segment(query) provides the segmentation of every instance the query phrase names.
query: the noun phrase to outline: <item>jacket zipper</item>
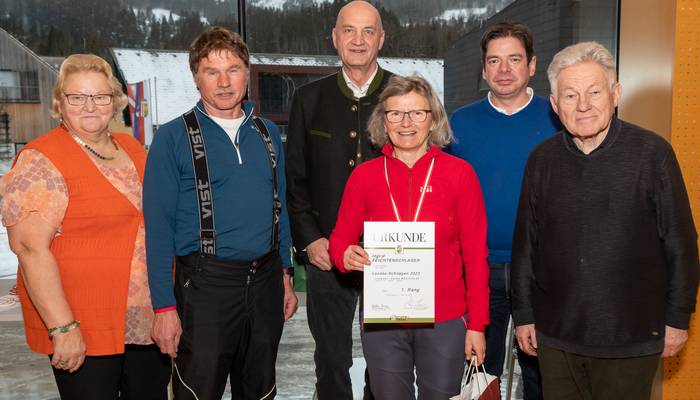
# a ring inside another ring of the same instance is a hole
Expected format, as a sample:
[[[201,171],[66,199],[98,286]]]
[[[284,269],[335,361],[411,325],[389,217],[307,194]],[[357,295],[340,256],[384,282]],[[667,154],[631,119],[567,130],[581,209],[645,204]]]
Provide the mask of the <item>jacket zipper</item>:
[[[252,112],[248,114],[243,110],[245,117],[243,121],[239,127],[237,132],[233,140],[231,140],[227,133],[212,120],[207,113],[202,110],[201,108],[197,107],[201,114],[205,116],[210,119],[212,123],[213,123],[223,131],[225,135],[229,138],[236,152],[237,157],[239,165],[243,164],[239,146],[236,142],[239,140],[240,131],[252,116]]]

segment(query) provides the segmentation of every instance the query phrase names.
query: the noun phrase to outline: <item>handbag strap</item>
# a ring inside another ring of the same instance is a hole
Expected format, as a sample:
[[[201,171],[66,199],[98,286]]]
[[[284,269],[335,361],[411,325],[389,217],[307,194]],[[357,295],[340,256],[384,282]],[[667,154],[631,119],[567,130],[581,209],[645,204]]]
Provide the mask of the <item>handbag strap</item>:
[[[465,374],[464,385],[468,384],[473,373],[476,375],[474,379],[478,391],[481,392],[480,380],[479,377],[483,378],[484,391],[488,386],[488,382],[485,369],[483,363],[477,366],[476,363],[477,359],[476,355],[473,355],[470,362],[469,367]]]

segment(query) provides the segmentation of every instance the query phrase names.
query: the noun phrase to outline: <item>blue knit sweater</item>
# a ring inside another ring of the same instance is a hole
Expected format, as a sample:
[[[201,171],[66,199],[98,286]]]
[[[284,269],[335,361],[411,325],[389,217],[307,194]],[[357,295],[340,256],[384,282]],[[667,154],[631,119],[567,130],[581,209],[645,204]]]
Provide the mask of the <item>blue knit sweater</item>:
[[[253,260],[268,253],[271,248],[272,208],[272,175],[266,148],[252,120],[253,102],[247,101],[243,107],[246,116],[234,143],[220,126],[207,116],[200,101],[196,108],[205,143],[212,189],[216,237],[216,256],[224,259],[243,261]],[[146,240],[148,275],[153,307],[157,309],[174,306],[172,264],[174,256],[182,256],[199,251],[199,219],[192,162],[188,139],[182,118],[178,117],[158,128],[148,155],[143,188],[143,205],[146,228]],[[283,147],[277,127],[269,121],[264,121],[271,135],[278,159],[277,167],[278,185],[282,207],[279,250],[284,266],[291,266],[291,238],[285,200],[286,186]]]
[[[527,107],[513,115],[508,116],[495,110],[486,98],[456,110],[451,117],[450,121],[456,141],[447,148],[448,152],[469,162],[477,173],[482,187],[487,212],[489,260],[494,262],[507,263],[511,262],[511,249],[516,213],[524,168],[529,154],[540,143],[561,129],[558,118],[545,98],[535,95]]]

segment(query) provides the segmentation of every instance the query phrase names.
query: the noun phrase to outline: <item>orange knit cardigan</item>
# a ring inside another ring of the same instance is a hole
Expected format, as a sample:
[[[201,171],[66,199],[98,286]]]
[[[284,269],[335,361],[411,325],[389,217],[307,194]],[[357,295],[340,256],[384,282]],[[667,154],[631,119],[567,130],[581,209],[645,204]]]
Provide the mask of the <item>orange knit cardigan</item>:
[[[143,216],[101,173],[81,147],[70,136],[65,128],[57,127],[28,144],[23,148],[38,150],[49,159],[62,175],[67,185],[69,201],[62,224],[62,233],[53,239],[50,248],[56,260],[65,294],[75,318],[81,321],[81,331],[89,356],[110,355],[124,352],[127,295],[131,263],[137,231]],[[47,329],[27,294],[20,272],[18,276],[18,290],[22,307],[27,342],[31,350],[45,355],[53,352]],[[125,133],[112,135],[131,158],[142,182],[146,155],[144,150],[138,142]]]

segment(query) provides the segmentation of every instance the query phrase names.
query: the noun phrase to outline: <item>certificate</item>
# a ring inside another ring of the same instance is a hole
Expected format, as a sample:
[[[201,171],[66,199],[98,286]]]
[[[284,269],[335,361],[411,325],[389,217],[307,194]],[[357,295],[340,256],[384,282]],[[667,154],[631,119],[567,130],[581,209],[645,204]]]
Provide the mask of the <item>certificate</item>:
[[[364,222],[364,248],[368,253],[372,264],[364,269],[363,315],[364,323],[405,323],[409,322],[430,323],[435,322],[435,255],[434,251],[435,237],[434,222]]]

